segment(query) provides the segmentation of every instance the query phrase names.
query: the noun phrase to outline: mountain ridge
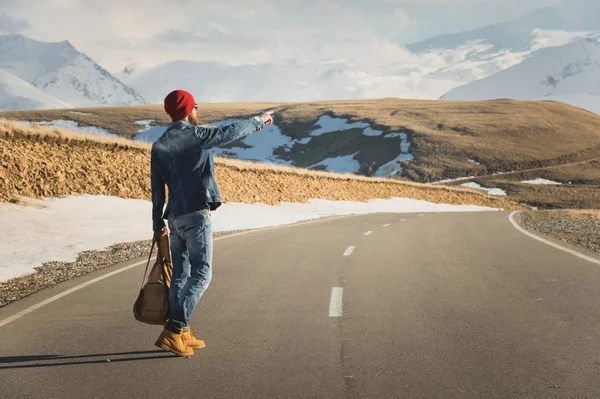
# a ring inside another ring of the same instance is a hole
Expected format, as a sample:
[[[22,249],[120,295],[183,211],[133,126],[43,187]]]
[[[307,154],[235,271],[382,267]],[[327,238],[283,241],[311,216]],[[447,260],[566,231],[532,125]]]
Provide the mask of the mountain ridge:
[[[49,95],[74,106],[125,105],[145,104],[145,100],[131,88],[124,84],[84,53],[79,51],[67,40],[60,42],[47,43],[28,38],[19,34],[0,35],[0,68],[26,82]]]
[[[561,46],[541,49],[535,52],[522,63],[506,69],[486,78],[455,88],[440,98],[444,100],[485,100],[501,98],[510,98],[522,100],[552,100],[572,102],[585,109],[595,112],[600,112],[600,42],[594,39],[588,38]],[[588,96],[585,100],[582,96]]]

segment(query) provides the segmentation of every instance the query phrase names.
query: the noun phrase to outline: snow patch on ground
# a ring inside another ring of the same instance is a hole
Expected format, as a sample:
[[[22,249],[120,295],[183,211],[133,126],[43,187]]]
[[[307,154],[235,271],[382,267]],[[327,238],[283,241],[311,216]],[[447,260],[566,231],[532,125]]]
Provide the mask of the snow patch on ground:
[[[94,114],[90,113],[75,111],[69,111],[69,113],[77,115],[88,116],[95,116]]]
[[[374,175],[377,177],[391,177],[399,175],[402,171],[401,161],[409,161],[414,159],[413,155],[409,153],[410,146],[410,142],[408,140],[408,135],[405,133],[397,133],[397,137],[401,137],[400,150],[400,154],[394,159],[378,168]]]
[[[149,201],[84,195],[44,200],[46,208],[29,207],[5,203],[0,204],[0,224],[3,230],[10,232],[3,239],[3,244],[0,248],[0,281],[34,272],[34,268],[48,261],[74,261],[78,253],[85,250],[102,249],[113,244],[150,239],[152,235],[150,218],[152,205]],[[372,200],[368,202],[329,201],[314,199],[305,204],[295,203],[284,203],[277,206],[258,204],[228,203],[213,213],[213,228],[215,232],[231,231],[282,225],[329,216],[356,214],[389,213],[460,212],[491,211],[495,209],[476,206],[435,204],[429,202],[402,198]]]
[[[393,177],[399,175],[402,171],[401,161],[408,161],[413,159],[413,156],[410,154],[401,154],[391,161],[379,167],[375,173],[375,177]]]
[[[471,183],[467,183],[461,184],[461,187],[463,187],[482,190],[487,191],[488,195],[501,196],[506,196],[507,194],[504,190],[497,188],[486,188],[476,183],[472,182]]]
[[[541,178],[535,178],[537,179],[524,181],[522,183],[526,184],[537,185],[562,185],[562,183],[554,181]]]
[[[356,152],[356,153],[344,156],[334,157],[328,158],[316,164],[311,166],[312,169],[318,166],[325,166],[327,171],[334,171],[337,173],[358,173],[360,166],[360,162],[353,158],[360,152]]]
[[[365,129],[370,128],[369,123],[363,122],[348,123],[348,119],[338,118],[333,118],[328,115],[322,115],[314,126],[318,128],[310,133],[311,136],[319,136],[328,133],[343,131],[354,129]]]
[[[406,139],[407,138],[407,134],[403,132],[392,132],[394,133],[389,133],[384,136],[384,138],[398,138],[398,137]]]
[[[167,126],[151,126],[156,121],[152,120],[141,120],[133,123],[144,127],[138,131],[138,135],[134,136],[134,141],[142,142],[151,144],[155,142],[167,130]]]
[[[283,147],[291,148],[296,142],[289,137],[282,134],[280,128],[274,124],[266,127],[261,131],[246,137],[241,142],[250,148],[235,147],[226,149],[218,148],[213,149],[214,155],[233,156],[240,159],[274,163],[279,164],[288,164],[273,154],[276,148]],[[235,120],[225,120],[223,121],[215,122],[213,126],[227,126],[235,122]]]
[[[478,165],[481,165],[481,163],[475,160],[471,159],[467,160],[471,163]]]
[[[359,122],[349,123],[347,119],[336,118],[323,114],[315,124],[309,137],[294,139],[282,133],[280,128],[275,124],[266,127],[260,132],[246,137],[229,148],[213,148],[214,155],[226,157],[285,165],[293,165],[293,161],[287,161],[273,154],[278,148],[289,153],[295,145],[308,145],[314,137],[329,133],[345,131],[352,129],[362,129],[362,135],[373,137],[396,138],[401,139],[399,152],[398,156],[379,168],[376,172],[377,177],[392,177],[402,172],[401,161],[413,160],[413,156],[409,154],[410,144],[407,133],[401,132],[392,132],[384,135],[383,131],[373,129],[368,122]],[[354,154],[328,158],[312,166],[325,166],[327,171],[338,173],[357,173],[360,168],[360,162],[353,158],[359,153]],[[141,120],[134,123],[143,127],[133,140],[153,144],[166,130],[167,126],[152,126],[155,120]],[[223,127],[234,123],[236,119],[229,119],[212,123],[211,126]]]
[[[306,137],[308,138],[304,138],[296,140],[296,143],[304,145],[308,144],[312,139],[312,137]]]
[[[52,121],[33,122],[21,121],[12,121],[15,123],[20,124],[26,126],[37,125],[64,130],[78,134],[100,136],[116,139],[123,139],[122,137],[111,133],[105,129],[93,126],[79,126],[78,122],[73,121],[69,120],[54,120]]]
[[[375,130],[370,127],[367,127],[367,128],[363,130],[363,135],[368,136],[380,136],[384,133],[383,131]]]
[[[134,122],[134,124],[139,125],[144,127],[144,129],[148,129],[155,121],[156,120],[142,120]]]

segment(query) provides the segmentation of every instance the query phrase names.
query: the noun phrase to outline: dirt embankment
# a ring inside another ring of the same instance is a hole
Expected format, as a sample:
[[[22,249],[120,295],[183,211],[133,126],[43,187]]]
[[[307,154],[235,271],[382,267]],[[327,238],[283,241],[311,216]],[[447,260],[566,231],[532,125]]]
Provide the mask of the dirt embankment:
[[[126,142],[84,138],[56,130],[49,130],[38,128],[26,128],[10,123],[0,123],[0,201],[10,201],[17,196],[37,198],[85,194],[114,196],[150,200],[149,163],[149,147]],[[339,175],[288,168],[283,168],[237,161],[217,160],[217,179],[225,202],[236,202],[276,204],[283,202],[305,202],[312,198],[335,200],[363,201],[375,198],[403,197],[452,204],[467,204],[514,209],[521,206],[465,189],[431,186],[347,175]]]

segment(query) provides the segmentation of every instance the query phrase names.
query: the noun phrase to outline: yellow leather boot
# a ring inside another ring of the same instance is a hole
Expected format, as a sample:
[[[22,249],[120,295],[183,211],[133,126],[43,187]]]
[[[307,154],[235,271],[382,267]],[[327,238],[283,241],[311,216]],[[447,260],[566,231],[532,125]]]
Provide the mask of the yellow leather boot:
[[[188,327],[183,329],[182,334],[183,342],[187,347],[197,349],[201,349],[206,347],[205,342],[193,336],[193,332],[195,332]]]
[[[179,329],[176,333],[165,328],[154,345],[166,351],[172,352],[178,356],[184,357],[188,356],[192,356],[194,352],[192,348],[185,345],[183,338],[183,331]]]

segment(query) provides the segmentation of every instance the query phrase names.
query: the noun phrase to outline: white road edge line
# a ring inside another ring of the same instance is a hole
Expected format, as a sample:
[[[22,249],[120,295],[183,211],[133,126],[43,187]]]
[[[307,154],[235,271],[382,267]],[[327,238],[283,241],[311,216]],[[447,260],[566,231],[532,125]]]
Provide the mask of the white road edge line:
[[[352,255],[352,254],[356,248],[355,246],[349,246],[344,253],[343,256],[347,257]]]
[[[145,264],[148,260],[144,260],[128,266],[119,269],[103,275],[71,288],[59,294],[53,296],[43,301],[29,307],[11,316],[0,321],[0,328],[30,313],[51,303],[72,293],[82,289],[90,285],[131,269]],[[343,216],[332,217],[292,224],[262,228],[235,233],[216,238],[212,241],[217,241],[242,235],[265,231],[286,227],[318,223],[355,215],[341,215]]]
[[[372,232],[374,231],[368,231],[364,233],[364,236],[368,236],[374,233]]]
[[[509,216],[509,220],[513,226],[519,231],[524,234],[532,238],[548,245],[555,248],[563,251],[592,263],[600,265],[600,260],[586,255],[574,250],[567,248],[538,236],[526,230],[522,227],[516,222],[514,216],[520,211],[513,211]]]
[[[333,287],[332,289],[330,302],[329,309],[329,317],[342,317],[343,290],[343,288],[339,287]]]

